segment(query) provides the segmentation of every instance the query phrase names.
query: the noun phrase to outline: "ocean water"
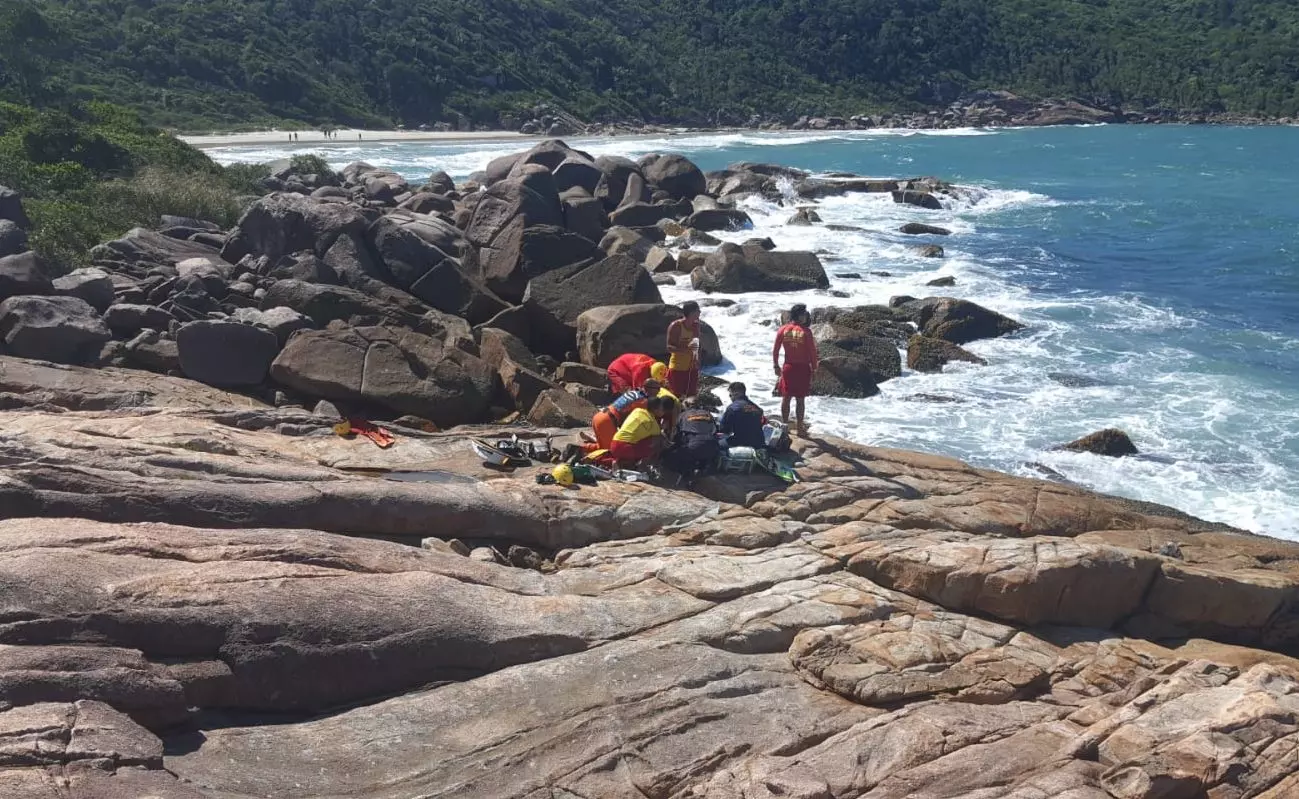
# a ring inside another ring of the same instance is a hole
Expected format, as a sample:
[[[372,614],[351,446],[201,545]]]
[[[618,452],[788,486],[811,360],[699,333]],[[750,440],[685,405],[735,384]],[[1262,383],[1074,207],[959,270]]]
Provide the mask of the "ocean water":
[[[727,361],[715,373],[749,382],[753,397],[774,409],[769,352],[775,315],[796,301],[816,306],[885,303],[891,295],[951,295],[1003,312],[1028,325],[1020,335],[969,345],[989,366],[954,364],[938,375],[906,373],[869,400],[812,398],[807,412],[814,429],[866,443],[942,453],[1011,473],[1040,477],[1039,463],[1095,490],[1167,504],[1202,517],[1266,534],[1299,540],[1299,169],[1299,128],[1101,126],[1077,128],[790,134],[691,135],[569,142],[596,154],[685,153],[707,171],[740,160],[777,162],[815,171],[840,170],[885,177],[932,175],[987,190],[982,199],[935,212],[895,205],[888,196],[861,195],[823,200],[818,209],[825,222],[860,226],[862,233],[785,226],[792,209],[761,201],[747,206],[756,229],[727,237],[771,236],[780,248],[819,250],[839,299],[824,292],[735,295],[732,308],[705,308],[705,319],[717,328]],[[211,151],[221,161],[264,161],[293,152],[318,152],[338,166],[359,158],[418,180],[437,168],[460,178],[522,144],[339,144],[323,147],[237,147]],[[1144,455],[1122,459],[1050,451],[1052,446],[1111,425],[1127,430]],[[929,240],[895,232],[909,220],[948,226],[944,260],[919,258],[906,245]],[[684,278],[663,293],[670,302],[696,296]],[[927,289],[925,282],[947,274],[957,279],[952,289]]]

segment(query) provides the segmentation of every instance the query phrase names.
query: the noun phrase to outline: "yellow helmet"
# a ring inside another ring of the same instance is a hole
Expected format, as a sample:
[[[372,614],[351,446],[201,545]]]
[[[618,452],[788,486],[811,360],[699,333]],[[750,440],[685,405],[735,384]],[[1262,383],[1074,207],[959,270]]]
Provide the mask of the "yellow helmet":
[[[661,382],[665,381],[667,379],[668,371],[667,365],[662,362],[655,362],[651,367],[650,373],[652,378]]]
[[[571,486],[574,482],[574,475],[571,466],[567,464],[561,464],[552,469],[552,475],[558,485],[565,486]]]

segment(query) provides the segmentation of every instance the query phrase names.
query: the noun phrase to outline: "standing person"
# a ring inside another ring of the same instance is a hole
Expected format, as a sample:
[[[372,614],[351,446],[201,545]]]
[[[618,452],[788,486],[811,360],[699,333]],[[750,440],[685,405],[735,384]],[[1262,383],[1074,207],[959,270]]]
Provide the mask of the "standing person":
[[[759,450],[765,447],[763,428],[765,416],[763,410],[747,397],[747,388],[744,383],[734,382],[728,388],[731,403],[721,416],[720,431],[728,437],[728,446],[751,447]]]
[[[688,301],[681,306],[683,317],[669,324],[666,336],[667,349],[670,354],[668,365],[668,384],[674,394],[683,400],[695,397],[698,392],[698,385],[700,365],[699,358],[701,324],[700,319],[701,311],[697,302]]]
[[[807,433],[804,413],[806,396],[810,393],[812,378],[818,366],[818,354],[813,335],[810,329],[811,317],[806,305],[799,303],[790,309],[788,322],[777,331],[772,353],[775,372],[779,375],[778,390],[782,398],[781,414],[783,422],[788,426],[791,400],[796,400],[795,405],[798,435],[806,437]],[[782,367],[780,357],[783,348],[786,363]]]
[[[663,442],[660,422],[664,415],[668,400],[661,397],[650,397],[643,408],[637,408],[630,413],[620,426],[611,443],[609,454],[621,466],[629,468],[657,458]]]
[[[656,361],[653,357],[638,353],[625,353],[612,361],[606,371],[610,394],[615,396],[632,389],[642,387],[647,379],[653,379],[661,383],[667,379],[668,365]]]

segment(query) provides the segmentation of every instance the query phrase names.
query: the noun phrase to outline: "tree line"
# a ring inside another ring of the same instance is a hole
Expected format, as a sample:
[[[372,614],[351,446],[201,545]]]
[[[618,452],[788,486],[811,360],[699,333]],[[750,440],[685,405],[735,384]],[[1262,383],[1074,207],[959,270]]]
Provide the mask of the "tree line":
[[[1275,0],[656,0],[367,0],[0,0],[0,90],[11,99],[42,103],[106,101],[135,108],[151,123],[182,129],[253,127],[275,124],[387,126],[465,119],[479,125],[510,123],[539,103],[551,103],[589,120],[631,119],[683,123],[740,122],[752,115],[847,114],[932,107],[979,88],[1008,89],[1033,96],[1074,97],[1137,108],[1159,107],[1272,116],[1299,115],[1299,4]]]

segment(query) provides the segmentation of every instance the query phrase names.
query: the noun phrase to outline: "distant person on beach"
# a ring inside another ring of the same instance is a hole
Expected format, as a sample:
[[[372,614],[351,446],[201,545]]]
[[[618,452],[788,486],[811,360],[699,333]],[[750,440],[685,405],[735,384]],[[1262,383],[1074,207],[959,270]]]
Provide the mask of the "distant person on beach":
[[[697,302],[688,301],[681,306],[683,317],[670,323],[667,329],[666,338],[667,349],[670,354],[668,366],[668,384],[672,391],[683,400],[695,397],[698,392],[700,365],[699,361],[701,324],[700,319],[701,311]]]
[[[781,413],[783,422],[788,426],[791,402],[794,399],[798,434],[805,437],[807,433],[805,418],[805,398],[810,393],[812,378],[818,366],[818,353],[810,326],[811,316],[805,305],[800,303],[793,306],[788,313],[789,321],[777,331],[773,348],[773,367],[779,378],[777,389],[782,399]],[[782,349],[784,353],[783,367],[780,360]]]

